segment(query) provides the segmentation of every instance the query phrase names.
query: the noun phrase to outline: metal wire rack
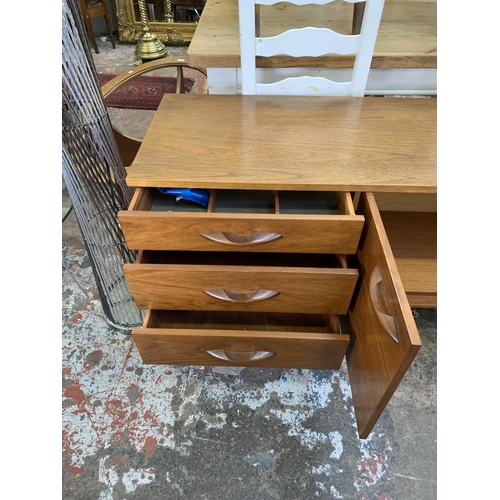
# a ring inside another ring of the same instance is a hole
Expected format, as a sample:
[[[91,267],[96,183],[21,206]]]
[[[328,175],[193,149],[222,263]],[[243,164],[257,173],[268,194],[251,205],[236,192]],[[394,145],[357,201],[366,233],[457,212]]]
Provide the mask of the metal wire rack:
[[[133,192],[125,183],[125,171],[112,130],[110,119],[101,93],[81,14],[77,0],[62,0],[62,173],[92,266],[105,318],[115,328],[126,330],[142,325],[144,314],[136,306],[123,273],[123,264],[135,261],[136,253],[127,248],[117,217],[118,211],[128,208]]]

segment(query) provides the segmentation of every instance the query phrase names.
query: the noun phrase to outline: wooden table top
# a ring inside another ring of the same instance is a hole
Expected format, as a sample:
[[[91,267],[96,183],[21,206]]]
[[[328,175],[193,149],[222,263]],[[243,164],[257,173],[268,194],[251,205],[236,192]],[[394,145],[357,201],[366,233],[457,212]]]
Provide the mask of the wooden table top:
[[[401,68],[437,68],[437,15],[436,0],[386,0],[380,26],[371,67],[384,69]],[[207,68],[240,68],[238,13],[238,0],[208,0],[187,52],[191,65]],[[313,25],[323,27],[329,27],[342,33],[349,34],[352,26],[353,6],[345,2],[335,2],[327,6],[309,6],[307,13],[300,16],[301,26]],[[272,36],[292,26],[297,27],[295,20],[300,7],[290,4],[281,4],[271,7],[261,6],[261,36]],[[333,55],[316,58],[301,58],[300,67],[311,67],[352,68],[354,56],[339,56]],[[270,58],[256,58],[259,67],[275,67],[298,66],[285,56],[277,56]]]
[[[238,189],[324,190],[437,193],[436,98],[328,97],[256,96],[195,94],[165,94],[149,128],[132,166],[127,169],[127,184],[134,187],[176,187]]]

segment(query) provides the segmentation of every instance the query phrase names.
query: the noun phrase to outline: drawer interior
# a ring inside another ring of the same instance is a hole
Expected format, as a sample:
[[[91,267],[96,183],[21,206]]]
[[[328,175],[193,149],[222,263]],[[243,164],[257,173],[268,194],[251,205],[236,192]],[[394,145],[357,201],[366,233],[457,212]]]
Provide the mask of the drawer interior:
[[[344,256],[325,254],[307,254],[297,253],[293,254],[281,253],[261,253],[249,252],[227,253],[208,251],[204,252],[188,251],[152,251],[146,250],[139,253],[135,264],[154,264],[187,265],[232,266],[268,266],[277,267],[310,268],[347,269],[347,262]]]
[[[232,190],[220,190],[215,193],[216,199],[214,202],[214,211],[220,213],[260,213],[330,215],[339,215],[339,209],[335,193],[331,192],[282,191]]]
[[[333,192],[317,192],[295,191],[281,191],[279,194],[279,213],[284,214],[300,214],[323,215],[336,215],[340,214],[336,194]]]
[[[294,332],[332,334],[341,334],[338,316],[317,314],[279,313],[212,311],[166,311],[154,310],[147,313],[144,323],[144,328],[161,329],[218,330],[228,331],[232,330],[245,331]]]
[[[174,195],[167,195],[154,188],[137,188],[131,207],[132,210],[159,212],[184,212],[205,213],[268,214],[319,215],[355,215],[354,207],[350,193],[339,193],[323,191],[280,191],[258,190],[209,190],[209,206],[205,207],[197,203],[180,198]]]
[[[197,203],[183,199],[179,199],[175,196],[165,194],[155,189],[151,189],[150,192],[151,204],[149,210],[153,212],[185,212],[204,213],[208,210],[203,206]]]
[[[275,200],[275,192],[271,191],[245,190],[213,190],[210,195],[215,198],[213,204],[213,211],[220,213],[233,213],[272,214],[276,213]]]

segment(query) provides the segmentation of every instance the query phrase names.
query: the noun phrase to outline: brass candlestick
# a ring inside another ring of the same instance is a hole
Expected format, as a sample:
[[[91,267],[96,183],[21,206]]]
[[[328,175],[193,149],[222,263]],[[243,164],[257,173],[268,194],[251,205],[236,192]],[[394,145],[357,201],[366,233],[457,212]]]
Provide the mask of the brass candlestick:
[[[165,22],[169,23],[173,23],[174,22],[174,18],[172,10],[171,1],[172,0],[165,0]]]
[[[147,14],[144,0],[138,0],[138,4],[142,26],[142,34],[139,39],[135,52],[136,56],[136,60],[135,65],[141,65],[144,59],[150,60],[160,58],[167,54],[167,50],[165,46],[151,31]]]

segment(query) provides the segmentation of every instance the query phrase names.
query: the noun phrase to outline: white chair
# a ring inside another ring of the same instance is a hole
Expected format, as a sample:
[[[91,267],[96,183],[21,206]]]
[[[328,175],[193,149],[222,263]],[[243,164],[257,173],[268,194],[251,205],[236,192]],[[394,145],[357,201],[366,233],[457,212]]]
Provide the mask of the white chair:
[[[288,0],[288,2],[306,8],[309,4],[324,5],[337,1],[344,1],[351,4],[366,2],[359,34],[341,34],[328,28],[306,27],[297,29],[293,28],[271,37],[256,36],[256,6],[262,5],[269,6],[280,2],[276,0],[238,0],[239,14],[242,94],[247,95],[320,95],[343,96],[364,96],[365,89],[385,0]],[[264,83],[258,80],[258,71],[256,67],[256,56],[270,57],[278,55],[286,55],[296,57],[310,56],[315,57],[327,54],[356,55],[350,80],[346,82],[335,82],[321,76],[302,76],[285,78],[273,83]]]

